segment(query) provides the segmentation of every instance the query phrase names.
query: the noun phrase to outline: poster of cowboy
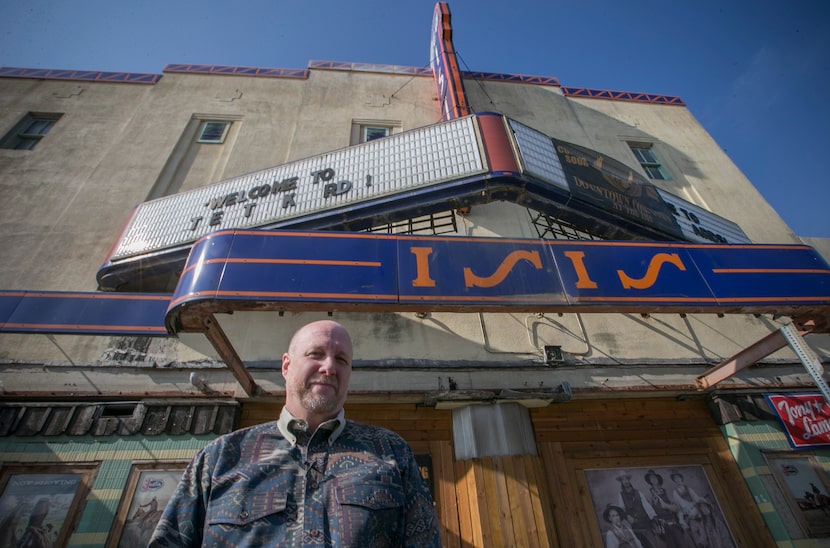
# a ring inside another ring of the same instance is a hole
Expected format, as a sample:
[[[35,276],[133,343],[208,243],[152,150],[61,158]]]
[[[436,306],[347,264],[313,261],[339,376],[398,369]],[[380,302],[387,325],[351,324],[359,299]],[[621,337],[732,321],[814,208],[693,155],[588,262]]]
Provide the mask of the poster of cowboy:
[[[702,465],[617,469],[585,469],[584,473],[605,548],[693,548],[701,545],[716,548],[734,548],[736,545]]]
[[[152,533],[175,490],[185,467],[185,463],[134,463],[118,512],[116,523],[107,542],[107,548],[130,548],[138,546],[146,546]]]
[[[24,546],[38,548],[45,548],[61,544],[66,539],[73,512],[73,503],[84,478],[82,473],[31,473],[16,473],[9,476],[0,496],[0,548]]]

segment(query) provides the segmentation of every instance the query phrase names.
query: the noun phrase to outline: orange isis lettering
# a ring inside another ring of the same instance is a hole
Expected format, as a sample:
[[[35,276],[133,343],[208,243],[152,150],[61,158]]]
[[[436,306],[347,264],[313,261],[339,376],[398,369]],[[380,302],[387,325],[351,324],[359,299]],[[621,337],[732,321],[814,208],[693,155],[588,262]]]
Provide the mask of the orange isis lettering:
[[[645,275],[641,278],[637,279],[629,277],[626,273],[621,270],[616,271],[625,289],[635,288],[636,289],[647,289],[653,286],[657,279],[663,264],[668,263],[675,265],[679,270],[684,271],[686,270],[685,266],[680,258],[677,254],[658,253],[651,258]]]
[[[524,260],[529,262],[537,269],[542,269],[541,261],[538,251],[533,251],[518,250],[509,253],[492,275],[484,277],[476,276],[468,266],[464,268],[465,287],[477,287],[490,288],[502,283],[519,261]]]
[[[412,283],[412,287],[436,287],[436,282],[430,277],[428,257],[433,251],[431,247],[412,247],[410,250],[413,255],[415,255],[417,277]]]
[[[577,280],[576,287],[580,289],[595,289],[598,287],[596,282],[590,279],[590,278],[584,263],[584,259],[585,253],[580,251],[571,251],[563,253],[571,262],[577,275]]]

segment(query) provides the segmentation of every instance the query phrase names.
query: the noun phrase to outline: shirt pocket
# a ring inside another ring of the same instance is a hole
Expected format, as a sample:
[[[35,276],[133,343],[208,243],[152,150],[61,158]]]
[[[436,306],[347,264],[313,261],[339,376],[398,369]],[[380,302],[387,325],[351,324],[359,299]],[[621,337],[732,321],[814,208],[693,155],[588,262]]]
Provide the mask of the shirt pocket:
[[[272,523],[284,521],[287,504],[287,497],[285,493],[264,492],[262,493],[250,492],[242,496],[226,495],[212,502],[208,508],[206,518],[209,526],[218,526],[226,528],[235,527],[247,527],[253,525],[262,520]]]
[[[361,481],[337,486],[337,500],[340,505],[353,506],[371,511],[375,511],[402,508],[404,504],[403,488],[399,485],[376,481]]]
[[[337,486],[336,495],[340,513],[339,521],[341,536],[340,540],[343,546],[402,546],[403,539],[405,498],[401,484],[365,480],[360,482],[351,482]]]

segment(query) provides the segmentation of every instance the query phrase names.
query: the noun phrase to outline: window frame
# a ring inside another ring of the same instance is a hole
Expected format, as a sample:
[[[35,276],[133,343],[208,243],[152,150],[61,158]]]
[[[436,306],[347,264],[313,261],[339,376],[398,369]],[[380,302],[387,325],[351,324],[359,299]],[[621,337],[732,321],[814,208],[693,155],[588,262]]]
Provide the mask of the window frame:
[[[370,142],[377,139],[391,136],[402,131],[402,125],[400,121],[390,120],[368,119],[353,119],[351,128],[350,145],[355,145]],[[385,135],[377,137],[367,141],[367,132],[372,129],[380,129],[385,130]]]
[[[627,142],[629,148],[643,171],[650,180],[662,180],[667,181],[672,179],[665,163],[658,152],[655,148],[653,143],[633,142]]]
[[[196,142],[202,144],[224,144],[233,122],[228,120],[202,119],[197,134]],[[220,137],[213,138],[206,138],[205,134],[208,128],[212,124],[219,124],[223,125],[223,130]]]
[[[389,126],[373,125],[361,125],[360,140],[361,143],[369,142],[374,140],[387,137],[391,135],[391,129]],[[383,130],[384,134],[375,136],[370,138],[369,136],[369,132],[375,130]]]
[[[33,150],[52,129],[56,123],[63,115],[63,113],[29,112],[0,140],[0,148],[11,150]],[[35,124],[46,122],[45,126],[38,131],[34,132],[29,131]]]
[[[806,508],[801,508],[801,492],[794,492],[794,486],[802,482],[789,482],[780,465],[789,460],[800,468],[799,474],[803,477],[805,473],[812,473],[814,477],[802,481],[806,482],[815,479],[824,496],[830,491],[830,479],[825,471],[816,455],[808,451],[793,452],[771,450],[773,451],[763,451],[762,455],[779,493],[772,494],[774,507],[783,514],[786,510],[790,510],[790,516],[781,516],[785,521],[794,520],[792,524],[797,526],[806,538],[825,538],[830,530],[830,525],[827,525],[826,514],[816,518],[815,513]],[[784,507],[778,508],[783,501]]]

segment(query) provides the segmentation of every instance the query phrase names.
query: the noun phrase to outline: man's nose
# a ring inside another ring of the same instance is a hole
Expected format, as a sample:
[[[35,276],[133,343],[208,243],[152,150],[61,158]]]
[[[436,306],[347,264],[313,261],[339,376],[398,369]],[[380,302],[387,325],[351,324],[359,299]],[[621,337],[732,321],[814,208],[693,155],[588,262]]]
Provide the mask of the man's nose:
[[[319,371],[324,375],[331,376],[335,374],[336,370],[336,361],[334,356],[327,355],[322,359],[320,361]]]

